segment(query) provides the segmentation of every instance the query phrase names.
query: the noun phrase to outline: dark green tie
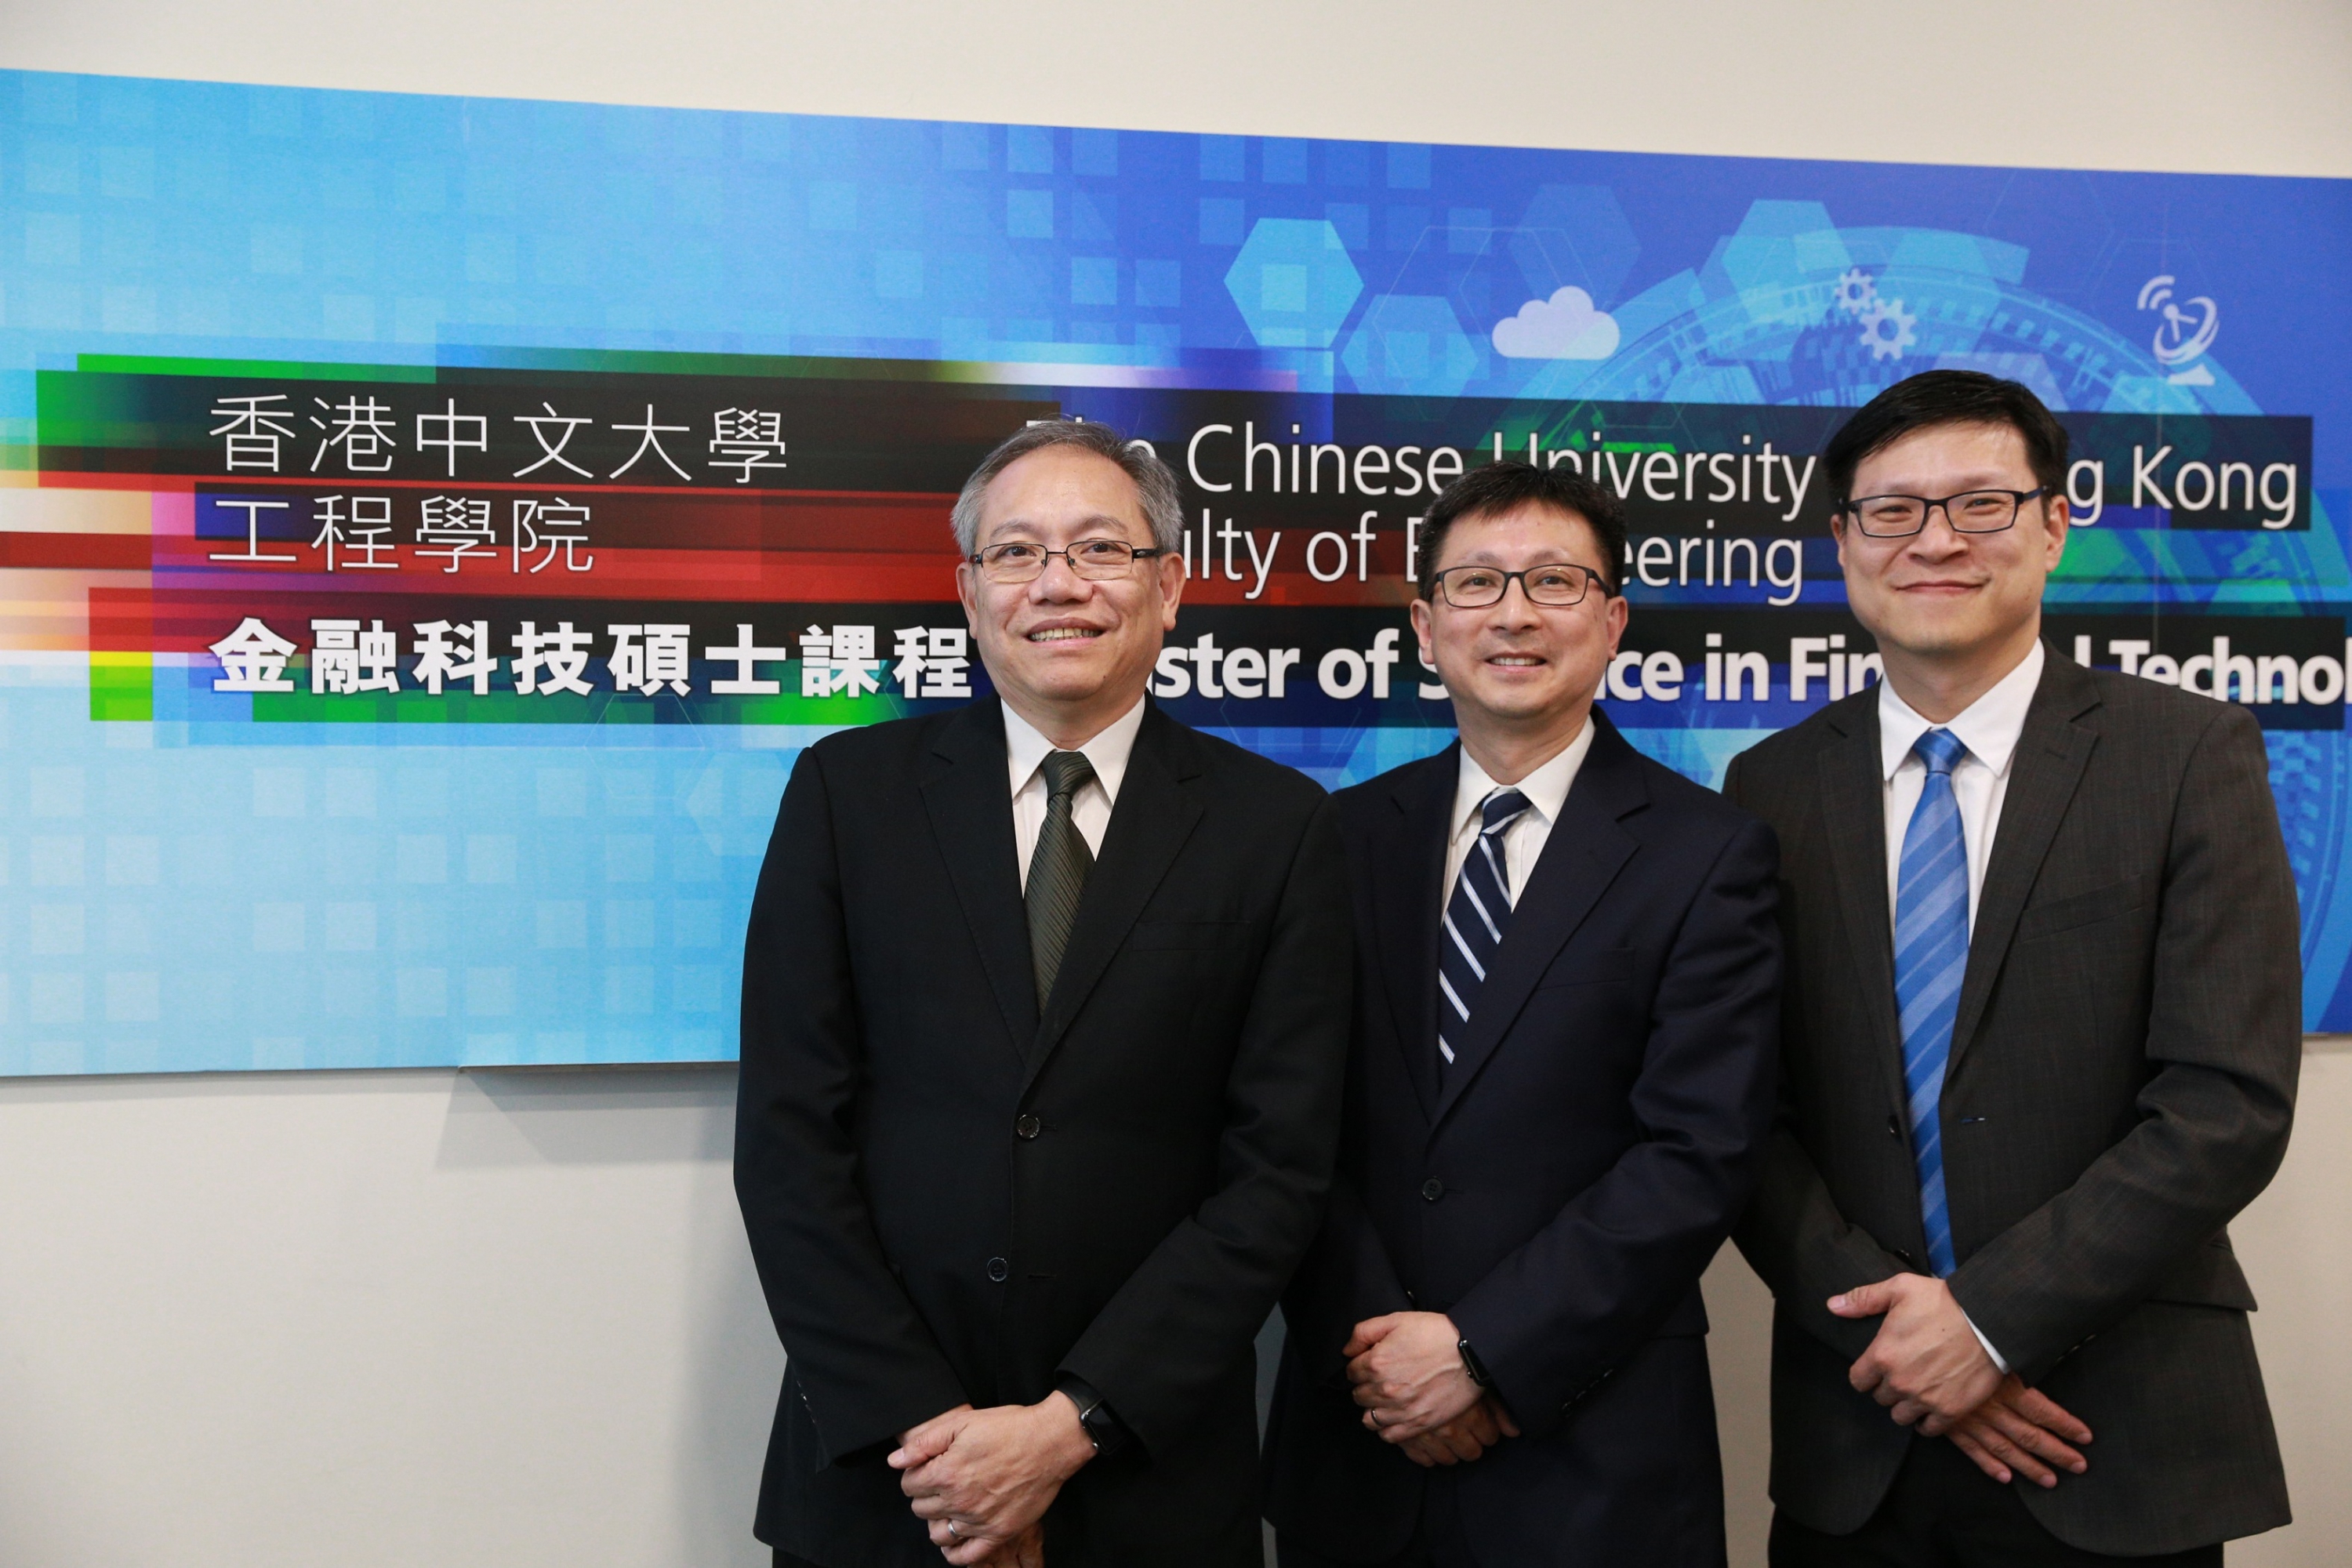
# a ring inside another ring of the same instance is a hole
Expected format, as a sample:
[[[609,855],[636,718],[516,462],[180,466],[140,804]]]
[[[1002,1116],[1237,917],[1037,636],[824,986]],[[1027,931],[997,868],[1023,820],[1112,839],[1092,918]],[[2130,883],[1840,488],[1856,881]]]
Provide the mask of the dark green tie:
[[[1038,1004],[1042,1011],[1051,992],[1072,930],[1094,856],[1073,819],[1074,795],[1096,775],[1083,752],[1057,751],[1047,753],[1041,765],[1048,793],[1047,811],[1031,858],[1025,898]]]

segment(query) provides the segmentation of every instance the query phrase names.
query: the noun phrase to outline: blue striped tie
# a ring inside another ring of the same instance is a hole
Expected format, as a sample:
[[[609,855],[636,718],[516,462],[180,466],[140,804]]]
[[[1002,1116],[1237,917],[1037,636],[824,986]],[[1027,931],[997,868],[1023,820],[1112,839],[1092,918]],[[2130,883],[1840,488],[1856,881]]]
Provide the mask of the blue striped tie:
[[[1517,789],[1497,789],[1482,805],[1482,827],[1462,867],[1443,918],[1439,974],[1441,1000],[1438,1042],[1440,1079],[1456,1055],[1445,1037],[1466,1025],[1507,925],[1512,910],[1503,836],[1512,822],[1531,806],[1527,797]]]
[[[1913,1149],[1927,1250],[1935,1275],[1948,1278],[1956,1268],[1944,1173],[1939,1105],[1970,942],[1969,871],[1964,831],[1950,773],[1968,749],[1951,731],[1937,728],[1923,734],[1913,748],[1927,769],[1921,795],[1906,831],[1899,868],[1895,929],[1895,978]]]

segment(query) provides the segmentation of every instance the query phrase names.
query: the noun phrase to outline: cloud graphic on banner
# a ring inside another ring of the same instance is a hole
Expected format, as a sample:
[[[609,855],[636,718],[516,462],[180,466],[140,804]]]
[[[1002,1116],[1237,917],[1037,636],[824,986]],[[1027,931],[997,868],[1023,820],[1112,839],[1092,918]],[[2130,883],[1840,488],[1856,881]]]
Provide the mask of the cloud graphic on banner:
[[[1497,323],[1492,333],[1495,349],[1507,358],[1599,361],[1608,358],[1619,347],[1620,329],[1613,317],[1596,309],[1585,289],[1570,284],[1555,290],[1548,300],[1528,300],[1515,315]]]

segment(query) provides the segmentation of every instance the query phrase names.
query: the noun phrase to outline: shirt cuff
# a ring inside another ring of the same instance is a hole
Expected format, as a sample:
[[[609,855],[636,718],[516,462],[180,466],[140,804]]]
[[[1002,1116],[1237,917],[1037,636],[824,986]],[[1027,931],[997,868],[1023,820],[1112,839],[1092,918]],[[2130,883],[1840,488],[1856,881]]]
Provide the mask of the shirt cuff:
[[[2000,1373],[2005,1376],[2011,1373],[2010,1365],[1986,1335],[1963,1310],[1963,1316],[1980,1345]]]

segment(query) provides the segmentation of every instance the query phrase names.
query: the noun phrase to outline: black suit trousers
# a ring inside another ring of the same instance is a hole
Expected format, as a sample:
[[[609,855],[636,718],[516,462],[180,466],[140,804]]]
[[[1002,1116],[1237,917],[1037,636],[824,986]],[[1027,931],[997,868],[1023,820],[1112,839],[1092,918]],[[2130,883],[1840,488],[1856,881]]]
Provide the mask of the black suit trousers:
[[[1276,1540],[1276,1568],[1488,1568],[1474,1554],[1463,1533],[1457,1493],[1452,1475],[1432,1475],[1423,1492],[1421,1517],[1405,1549],[1374,1564],[1360,1564],[1325,1553],[1277,1531]]]
[[[1769,1560],[1772,1568],[2090,1568],[2127,1563],[2154,1568],[2221,1568],[2224,1551],[2219,1543],[2163,1555],[2119,1557],[2089,1552],[2060,1541],[2036,1520],[2017,1493],[2020,1483],[2005,1486],[1986,1476],[1948,1440],[1914,1438],[1885,1500],[1863,1529],[1843,1537],[1816,1531],[1782,1510],[1772,1522]]]

